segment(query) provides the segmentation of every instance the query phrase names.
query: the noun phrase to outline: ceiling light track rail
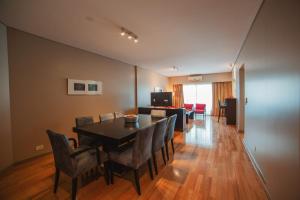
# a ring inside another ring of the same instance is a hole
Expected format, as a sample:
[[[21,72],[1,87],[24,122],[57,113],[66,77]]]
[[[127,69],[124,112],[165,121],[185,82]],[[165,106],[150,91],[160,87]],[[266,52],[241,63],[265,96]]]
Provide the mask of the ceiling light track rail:
[[[123,27],[121,27],[121,31],[120,35],[125,37],[126,35],[129,40],[133,40],[135,44],[136,43],[140,40],[138,40],[138,36],[134,33]]]

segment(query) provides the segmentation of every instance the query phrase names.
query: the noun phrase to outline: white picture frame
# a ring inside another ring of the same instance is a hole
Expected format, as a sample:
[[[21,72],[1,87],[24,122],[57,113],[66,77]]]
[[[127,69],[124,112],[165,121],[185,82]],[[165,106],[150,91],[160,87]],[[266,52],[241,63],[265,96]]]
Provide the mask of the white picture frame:
[[[82,80],[72,79],[68,78],[68,95],[101,95],[102,93],[102,83],[101,81],[87,80]]]
[[[154,87],[154,92],[163,92],[163,89],[160,87]]]

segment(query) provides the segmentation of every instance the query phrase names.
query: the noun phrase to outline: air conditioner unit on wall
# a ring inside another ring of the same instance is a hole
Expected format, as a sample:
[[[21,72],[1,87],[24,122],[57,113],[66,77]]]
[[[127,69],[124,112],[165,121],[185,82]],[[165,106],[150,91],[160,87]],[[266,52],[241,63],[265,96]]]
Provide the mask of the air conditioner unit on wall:
[[[190,76],[188,77],[188,81],[202,81],[202,76],[200,75],[196,75],[194,76]]]

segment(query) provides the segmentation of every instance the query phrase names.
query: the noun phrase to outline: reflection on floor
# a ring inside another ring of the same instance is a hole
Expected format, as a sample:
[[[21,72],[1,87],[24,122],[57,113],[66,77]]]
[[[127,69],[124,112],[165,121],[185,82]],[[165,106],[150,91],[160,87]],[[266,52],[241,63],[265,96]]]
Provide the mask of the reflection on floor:
[[[235,127],[231,126],[226,126],[223,121],[217,122],[216,118],[207,116],[205,121],[200,117],[190,121],[187,133],[176,132],[175,141],[175,156],[171,155],[171,159],[165,167],[160,154],[157,154],[159,169],[159,173],[152,182],[145,167],[141,171],[141,183],[142,195],[138,196],[135,190],[133,179],[131,181],[132,174],[125,174],[123,178],[116,177],[113,185],[107,186],[104,181],[103,177],[92,181],[88,184],[80,187],[78,195],[78,199],[105,199],[109,200],[120,199],[154,199],[152,200],[163,199],[226,199],[247,199],[251,200],[262,199],[267,199],[266,195],[252,166],[246,154],[242,145],[241,138],[235,131]],[[52,194],[54,168],[52,155],[48,155],[37,158],[31,160],[15,166],[0,175],[0,199],[68,199],[70,192],[70,178],[66,176],[62,175],[57,194]]]
[[[211,148],[213,144],[212,124],[210,119],[206,120],[206,118],[203,119],[205,120],[196,120],[193,124],[191,128],[189,128],[189,131],[184,136],[185,144],[187,144],[196,145],[200,147],[204,147]]]

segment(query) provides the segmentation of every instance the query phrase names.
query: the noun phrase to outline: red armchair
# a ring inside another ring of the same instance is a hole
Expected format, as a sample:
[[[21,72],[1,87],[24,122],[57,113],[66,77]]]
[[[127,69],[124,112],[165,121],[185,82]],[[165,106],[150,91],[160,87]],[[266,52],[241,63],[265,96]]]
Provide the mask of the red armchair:
[[[193,110],[194,105],[192,104],[184,104],[184,108],[187,110]]]
[[[196,104],[195,113],[196,114],[203,114],[203,117],[206,116],[206,104]]]

